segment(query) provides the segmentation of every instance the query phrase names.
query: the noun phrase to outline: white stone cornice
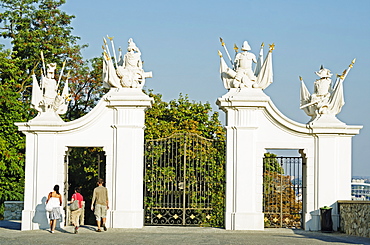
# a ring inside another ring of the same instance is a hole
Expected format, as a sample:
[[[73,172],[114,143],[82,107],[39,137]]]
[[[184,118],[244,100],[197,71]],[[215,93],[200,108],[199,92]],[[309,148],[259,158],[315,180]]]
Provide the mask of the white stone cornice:
[[[146,107],[151,107],[154,102],[154,99],[143,93],[141,89],[139,88],[114,88],[116,89],[111,89],[106,95],[104,99],[107,103],[108,108],[109,107],[143,107],[148,108]]]

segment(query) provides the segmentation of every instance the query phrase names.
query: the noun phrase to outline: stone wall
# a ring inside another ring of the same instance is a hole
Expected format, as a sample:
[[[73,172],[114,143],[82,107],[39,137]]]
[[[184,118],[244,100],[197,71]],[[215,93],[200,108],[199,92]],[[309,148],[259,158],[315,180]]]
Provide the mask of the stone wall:
[[[370,237],[370,201],[338,201],[340,220],[340,231],[350,235],[365,237]]]
[[[24,207],[24,202],[22,201],[5,201],[4,204],[4,220],[21,220],[23,207]]]

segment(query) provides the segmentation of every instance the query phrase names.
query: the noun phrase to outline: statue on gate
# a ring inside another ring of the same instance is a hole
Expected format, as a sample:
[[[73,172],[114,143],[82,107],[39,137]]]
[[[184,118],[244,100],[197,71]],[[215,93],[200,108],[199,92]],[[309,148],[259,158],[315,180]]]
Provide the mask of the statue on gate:
[[[241,49],[244,52],[238,53],[236,55],[234,61],[234,68],[236,73],[234,77],[234,84],[239,87],[242,86],[248,87],[252,87],[255,83],[256,81],[256,77],[253,72],[252,69],[252,62],[257,63],[256,57],[253,53],[249,52],[251,48],[247,41],[244,41],[243,45]]]
[[[308,116],[311,116],[311,122],[316,120],[323,115],[335,117],[341,110],[344,104],[343,83],[349,71],[353,66],[355,59],[354,59],[349,66],[349,68],[343,71],[342,75],[338,75],[333,87],[331,77],[333,75],[330,70],[325,68],[321,66],[320,70],[314,73],[320,77],[314,83],[314,93],[311,95],[308,90],[304,83],[302,78],[300,76],[301,84],[301,90],[300,94],[301,100],[300,105],[300,109],[303,109]]]
[[[63,71],[65,66],[65,62],[63,62],[63,67],[59,76],[58,82],[55,78],[56,63],[50,63],[46,65],[47,69],[45,69],[45,64],[43,54],[41,51],[41,56],[43,64],[43,68],[41,76],[41,89],[34,72],[32,75],[33,80],[32,93],[31,106],[35,109],[40,113],[49,112],[55,112],[58,114],[62,114],[66,113],[70,99],[68,88],[68,84],[69,74],[67,77],[61,95],[58,91],[61,79],[63,75]]]
[[[113,63],[107,43],[105,39],[103,39],[105,44],[103,47],[104,52],[103,55],[103,82],[105,87],[124,88],[142,88],[145,83],[145,78],[152,78],[152,72],[145,72],[142,67],[143,63],[141,59],[141,53],[139,48],[138,48],[131,37],[128,41],[128,45],[127,52],[123,57],[120,49],[120,58],[118,62],[117,60],[114,45],[113,38],[109,37],[107,38],[110,39],[112,45],[114,57],[114,63]]]
[[[218,51],[220,58],[220,68],[221,78],[223,82],[226,89],[235,88],[255,88],[264,89],[270,85],[273,81],[272,60],[272,52],[274,49],[274,44],[270,45],[269,52],[264,62],[263,60],[263,50],[264,44],[261,45],[260,53],[258,59],[256,57],[253,53],[249,52],[251,48],[248,42],[245,40],[241,48],[242,52],[238,53],[238,47],[234,44],[235,56],[234,60],[232,60],[226,47],[221,37],[220,39],[221,43],[232,65],[232,68],[229,68],[223,58],[222,53]],[[255,70],[254,68],[254,72],[252,68],[253,63],[256,63]]]

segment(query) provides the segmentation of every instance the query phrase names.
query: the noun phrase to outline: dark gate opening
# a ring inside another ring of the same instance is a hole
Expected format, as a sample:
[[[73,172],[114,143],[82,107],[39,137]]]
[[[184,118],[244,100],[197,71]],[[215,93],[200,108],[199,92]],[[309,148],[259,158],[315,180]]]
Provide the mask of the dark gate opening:
[[[102,177],[105,181],[106,175],[106,162],[103,148],[99,147],[71,147],[68,152],[66,164],[67,176],[65,188],[66,192],[65,200],[70,201],[76,187],[81,187],[81,193],[85,201],[83,214],[80,220],[81,224],[90,225],[96,225],[95,217],[93,212],[90,208],[94,188],[97,187],[97,180]],[[69,225],[70,220],[68,216],[65,224]]]
[[[220,219],[223,220],[225,194],[224,183],[224,158],[225,146],[224,142],[215,141],[194,134],[186,133],[179,133],[166,138],[145,141],[144,205],[145,212],[144,219],[144,225],[172,225],[215,226],[221,226],[217,223]]]
[[[303,169],[304,162],[302,157],[278,157],[274,154],[266,153],[263,162],[263,201],[264,223],[266,228],[278,228],[282,227],[287,228],[303,228],[303,202],[304,192]]]

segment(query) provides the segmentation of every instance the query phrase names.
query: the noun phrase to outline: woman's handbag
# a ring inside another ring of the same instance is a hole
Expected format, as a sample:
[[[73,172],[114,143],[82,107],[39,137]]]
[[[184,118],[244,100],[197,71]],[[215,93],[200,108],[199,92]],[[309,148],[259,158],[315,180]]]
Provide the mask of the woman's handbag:
[[[72,204],[70,205],[70,209],[71,211],[75,211],[75,210],[79,209],[79,207],[78,200],[74,200]]]
[[[45,207],[46,211],[51,212],[53,208],[52,203],[53,202],[48,202]]]

